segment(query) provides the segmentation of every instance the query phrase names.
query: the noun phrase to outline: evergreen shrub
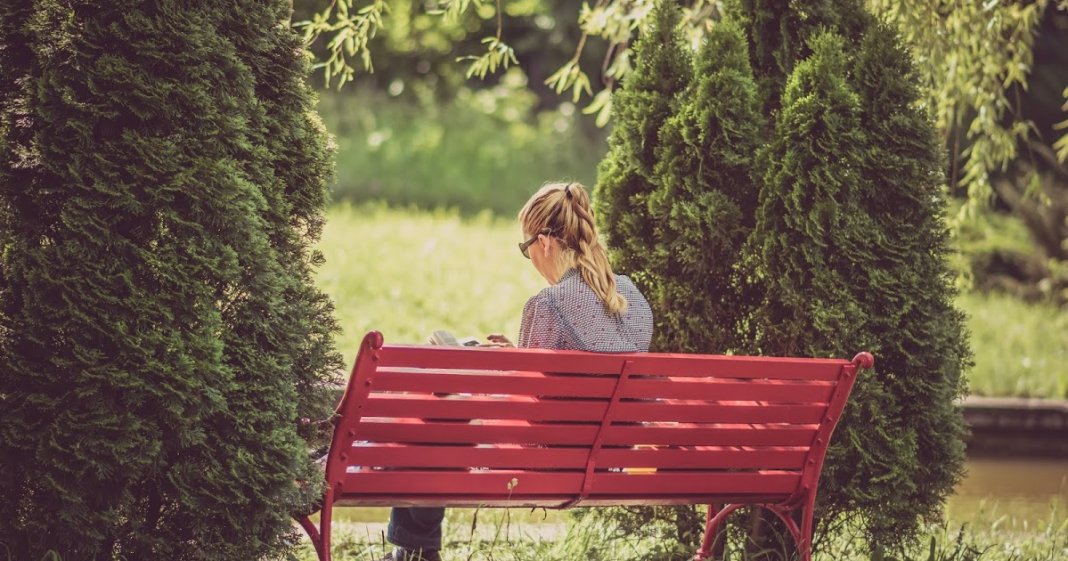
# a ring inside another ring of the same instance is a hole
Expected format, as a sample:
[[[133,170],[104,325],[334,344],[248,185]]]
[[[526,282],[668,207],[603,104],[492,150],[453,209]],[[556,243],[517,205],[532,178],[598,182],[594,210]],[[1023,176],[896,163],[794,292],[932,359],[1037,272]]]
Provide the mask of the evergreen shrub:
[[[317,479],[306,453],[311,433],[298,434],[299,418],[324,416],[324,389],[340,365],[330,337],[336,328],[327,299],[311,284],[311,272],[320,257],[311,249],[321,227],[330,155],[304,79],[309,69],[300,40],[289,27],[287,2],[192,3],[176,1],[17,1],[5,3],[0,26],[0,213],[0,513],[0,543],[13,559],[39,559],[51,550],[67,561],[98,559],[252,559],[281,556],[295,539],[290,514],[308,502],[294,481]]]
[[[898,38],[855,1],[799,3],[770,0],[733,1],[695,56],[692,73],[677,72],[679,56],[654,58],[676,40],[664,18],[674,10],[659,4],[647,42],[636,43],[636,78],[625,80],[614,101],[616,120],[595,194],[616,269],[640,279],[654,309],[656,350],[848,358],[862,349],[876,354],[875,370],[859,380],[830,450],[820,487],[817,538],[843,523],[860,526],[875,549],[909,541],[924,520],[934,520],[963,472],[963,421],[957,402],[964,393],[964,373],[971,361],[962,314],[954,308],[941,160],[932,125],[919,106],[918,82]],[[683,85],[665,79],[655,98],[648,96],[648,76],[693,76]]]

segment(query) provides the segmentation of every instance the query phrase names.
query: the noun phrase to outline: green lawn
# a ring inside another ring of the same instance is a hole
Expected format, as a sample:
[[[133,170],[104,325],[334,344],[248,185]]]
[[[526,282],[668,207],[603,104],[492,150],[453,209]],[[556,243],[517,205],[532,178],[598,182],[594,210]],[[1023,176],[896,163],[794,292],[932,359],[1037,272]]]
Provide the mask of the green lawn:
[[[422,343],[434,329],[449,329],[459,336],[483,336],[494,331],[516,336],[521,309],[527,298],[546,284],[515,248],[522,236],[515,221],[484,214],[462,219],[457,213],[392,210],[384,207],[339,205],[330,210],[321,248],[327,259],[318,276],[321,287],[336,301],[338,317],[344,330],[337,343],[350,364],[363,334],[372,328],[383,332],[388,342]],[[1001,396],[1068,397],[1068,313],[1047,307],[1025,304],[1006,296],[966,294],[958,302],[968,315],[976,366],[969,374],[973,394]]]
[[[336,302],[337,316],[344,330],[337,343],[350,365],[363,335],[370,330],[380,330],[388,343],[424,343],[435,329],[448,329],[460,337],[503,333],[514,339],[518,331],[521,311],[526,300],[546,284],[516,247],[522,240],[518,224],[485,214],[463,219],[456,214],[445,212],[403,212],[379,206],[353,207],[342,204],[331,209],[320,248],[327,259],[319,274],[319,284]]]
[[[1009,296],[994,294],[964,294],[958,300],[962,309],[968,314],[972,348],[975,355],[975,368],[969,373],[971,393],[986,396],[1020,396],[1068,398],[1068,312],[1052,307],[1025,303]]]

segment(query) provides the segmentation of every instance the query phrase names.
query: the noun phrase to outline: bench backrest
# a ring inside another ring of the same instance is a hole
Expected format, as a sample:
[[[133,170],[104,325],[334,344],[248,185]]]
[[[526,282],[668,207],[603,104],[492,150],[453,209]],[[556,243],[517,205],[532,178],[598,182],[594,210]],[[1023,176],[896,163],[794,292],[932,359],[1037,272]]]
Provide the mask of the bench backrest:
[[[378,505],[441,505],[568,506],[576,504],[676,504],[720,501],[777,502],[815,487],[832,431],[841,414],[859,367],[870,366],[871,356],[863,352],[853,361],[839,360],[668,354],[607,354],[546,350],[383,345],[382,336],[374,331],[365,337],[342,401],[327,467],[327,480],[333,500],[341,504]]]

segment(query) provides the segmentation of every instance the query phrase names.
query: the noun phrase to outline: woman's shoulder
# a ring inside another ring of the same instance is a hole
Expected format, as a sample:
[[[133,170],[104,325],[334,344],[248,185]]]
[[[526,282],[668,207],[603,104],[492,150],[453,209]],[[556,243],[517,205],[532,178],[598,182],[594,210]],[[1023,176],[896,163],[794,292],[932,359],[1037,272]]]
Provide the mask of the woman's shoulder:
[[[615,274],[617,287],[623,290],[631,291],[636,292],[640,294],[640,292],[629,276],[622,274]]]
[[[552,287],[545,287],[537,293],[529,297],[524,306],[524,313],[539,307],[546,307],[554,309],[556,308],[554,295],[551,290]]]

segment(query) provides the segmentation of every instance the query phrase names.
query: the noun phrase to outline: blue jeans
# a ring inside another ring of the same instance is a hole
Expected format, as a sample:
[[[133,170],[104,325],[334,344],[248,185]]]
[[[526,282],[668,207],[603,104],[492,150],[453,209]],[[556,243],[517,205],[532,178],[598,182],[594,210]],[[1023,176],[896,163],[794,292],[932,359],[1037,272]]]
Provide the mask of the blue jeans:
[[[444,517],[445,509],[441,507],[392,507],[386,536],[388,541],[407,550],[440,550],[442,537],[442,522]]]

